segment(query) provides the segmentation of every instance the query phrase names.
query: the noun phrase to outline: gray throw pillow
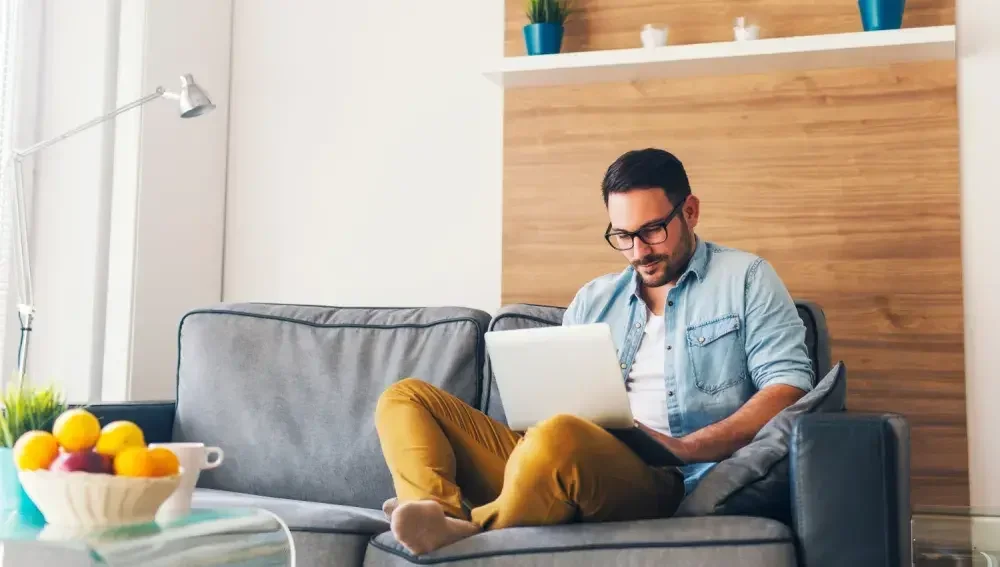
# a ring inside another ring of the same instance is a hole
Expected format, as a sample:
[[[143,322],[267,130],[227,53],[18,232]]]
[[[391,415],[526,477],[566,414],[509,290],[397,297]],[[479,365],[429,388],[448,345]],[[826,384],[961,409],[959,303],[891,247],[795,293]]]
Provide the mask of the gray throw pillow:
[[[802,414],[817,412],[838,412],[844,410],[846,394],[846,366],[840,361],[810,392],[775,416],[760,430],[751,443],[737,451],[729,458],[720,462],[705,475],[694,489],[682,502],[676,516],[735,515],[746,515],[770,517],[782,521],[790,521],[791,510],[788,465],[789,442],[794,421]]]

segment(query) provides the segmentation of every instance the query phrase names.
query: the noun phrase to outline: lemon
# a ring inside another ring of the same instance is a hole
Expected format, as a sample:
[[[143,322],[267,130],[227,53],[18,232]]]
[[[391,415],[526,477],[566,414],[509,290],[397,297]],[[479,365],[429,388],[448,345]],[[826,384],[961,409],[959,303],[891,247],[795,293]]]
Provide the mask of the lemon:
[[[155,476],[172,476],[179,473],[180,464],[178,458],[173,452],[166,448],[158,447],[150,450],[149,452],[154,462],[154,468]]]
[[[57,440],[52,434],[45,431],[30,431],[25,433],[18,439],[13,448],[14,465],[20,470],[27,471],[42,469],[47,469],[58,456],[59,452],[59,446]]]
[[[98,453],[113,457],[125,449],[135,447],[146,447],[143,430],[133,422],[123,420],[109,423],[102,429],[94,450]]]
[[[156,462],[150,451],[144,447],[132,447],[124,450],[117,455],[114,459],[114,471],[115,475],[131,477],[152,477],[156,476]]]
[[[89,412],[83,409],[72,409],[64,412],[55,420],[53,427],[53,433],[60,446],[67,452],[87,451],[93,448],[99,439],[101,432],[101,427],[97,418]]]

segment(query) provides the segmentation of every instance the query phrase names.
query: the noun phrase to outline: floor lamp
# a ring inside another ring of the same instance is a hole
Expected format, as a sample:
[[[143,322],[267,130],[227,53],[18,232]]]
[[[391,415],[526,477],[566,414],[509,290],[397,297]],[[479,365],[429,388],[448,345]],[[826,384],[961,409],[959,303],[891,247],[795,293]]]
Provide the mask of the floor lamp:
[[[29,342],[35,314],[28,247],[28,231],[23,184],[22,163],[25,158],[86,130],[111,119],[122,113],[141,106],[156,99],[163,98],[178,101],[181,118],[193,118],[211,111],[215,106],[204,91],[197,85],[190,74],[181,76],[181,89],[179,94],[166,91],[163,87],[159,87],[152,93],[78,126],[58,136],[21,150],[13,150],[5,160],[0,172],[0,181],[4,182],[11,166],[14,172],[14,193],[13,198],[15,221],[17,225],[16,250],[20,271],[18,279],[20,334],[17,365],[18,383],[22,383],[26,374]]]

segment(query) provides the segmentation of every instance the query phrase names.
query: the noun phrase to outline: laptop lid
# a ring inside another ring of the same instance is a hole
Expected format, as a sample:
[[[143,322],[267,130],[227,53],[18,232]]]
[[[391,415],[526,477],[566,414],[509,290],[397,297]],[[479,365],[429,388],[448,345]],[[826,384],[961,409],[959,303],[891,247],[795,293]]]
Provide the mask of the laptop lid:
[[[509,427],[517,431],[523,431],[540,421],[559,414],[571,414],[591,421],[607,429],[633,428],[633,418],[610,327],[604,323],[560,326],[486,332],[485,337],[488,352]]]

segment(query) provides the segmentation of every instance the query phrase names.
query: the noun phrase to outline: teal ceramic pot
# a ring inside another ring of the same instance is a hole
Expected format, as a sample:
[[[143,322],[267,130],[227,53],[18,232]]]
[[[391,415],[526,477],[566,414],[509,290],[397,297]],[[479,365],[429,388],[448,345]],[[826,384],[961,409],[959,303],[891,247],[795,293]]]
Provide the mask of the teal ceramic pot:
[[[528,55],[536,55],[555,54],[560,52],[563,36],[564,27],[558,24],[546,23],[527,24],[523,30],[526,44],[526,48]]]
[[[5,517],[15,511],[25,523],[40,524],[44,523],[44,517],[25,492],[18,477],[13,457],[13,450],[9,448],[0,448],[0,509]]]
[[[901,29],[903,15],[905,8],[905,0],[859,0],[859,10],[864,31],[875,31]]]

